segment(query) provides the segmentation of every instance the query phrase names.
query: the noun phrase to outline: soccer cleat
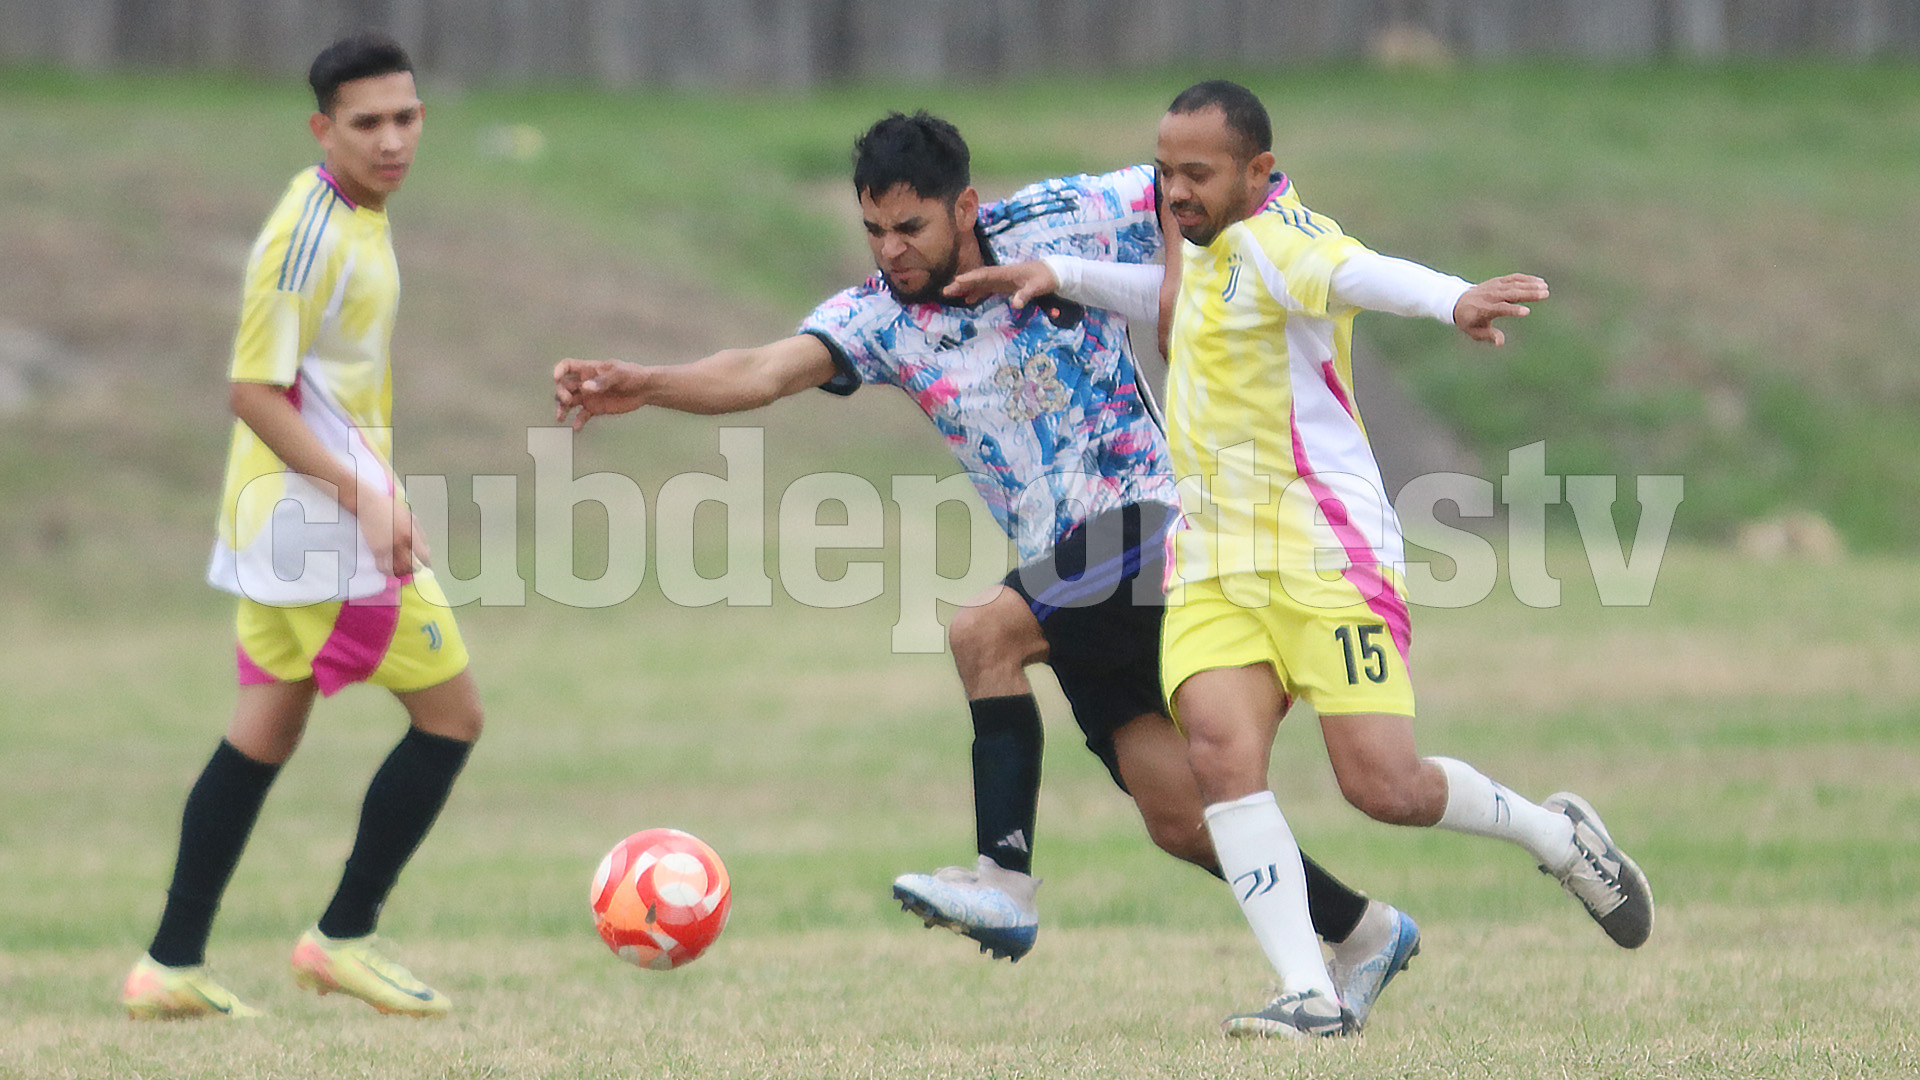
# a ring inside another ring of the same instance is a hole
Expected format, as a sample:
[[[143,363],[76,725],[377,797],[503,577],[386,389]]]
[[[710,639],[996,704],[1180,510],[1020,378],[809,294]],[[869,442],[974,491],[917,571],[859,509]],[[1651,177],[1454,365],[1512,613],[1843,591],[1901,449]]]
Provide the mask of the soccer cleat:
[[[1386,987],[1420,950],[1420,931],[1414,920],[1403,912],[1377,901],[1370,901],[1385,911],[1388,932],[1370,944],[1358,942],[1359,932],[1345,942],[1333,946],[1329,970],[1341,1001],[1352,1015],[1352,1026],[1356,1031],[1365,1024],[1372,1007]]]
[[[123,987],[123,1003],[131,1019],[186,1019],[210,1016],[249,1018],[261,1015],[258,1010],[248,1006],[209,976],[204,965],[170,967],[160,964],[149,956],[143,956],[129,973]]]
[[[1590,805],[1575,794],[1562,791],[1543,801],[1543,808],[1566,815],[1572,821],[1574,854],[1568,865],[1557,872],[1541,866],[1542,871],[1556,878],[1566,891],[1578,899],[1614,942],[1625,948],[1637,948],[1649,938],[1654,918],[1654,902],[1646,877],[1634,861],[1614,844],[1599,817]]]
[[[944,927],[979,943],[981,951],[1016,962],[1032,949],[1037,936],[1038,924],[1036,893],[1041,881],[1029,875],[1004,869],[988,856],[981,855],[976,868],[945,867],[932,874],[907,874],[894,879],[893,894],[904,910],[919,916],[928,927]]]
[[[329,939],[314,928],[302,934],[291,956],[292,975],[298,985],[324,995],[337,991],[362,1000],[383,1013],[427,1017],[442,1017],[450,1010],[449,998],[421,982],[409,970],[385,954],[376,935],[340,940]]]
[[[1258,1012],[1230,1016],[1222,1025],[1223,1032],[1231,1037],[1282,1036],[1293,1038],[1328,1037],[1350,1034],[1357,1029],[1353,1014],[1342,1006],[1340,1002],[1317,990],[1281,994]]]

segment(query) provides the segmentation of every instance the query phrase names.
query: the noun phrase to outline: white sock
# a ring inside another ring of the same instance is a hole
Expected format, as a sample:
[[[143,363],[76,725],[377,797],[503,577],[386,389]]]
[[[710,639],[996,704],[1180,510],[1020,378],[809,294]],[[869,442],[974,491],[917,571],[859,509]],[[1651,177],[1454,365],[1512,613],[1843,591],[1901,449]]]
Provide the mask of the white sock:
[[[1562,869],[1574,856],[1571,822],[1565,815],[1548,811],[1484,776],[1467,763],[1444,757],[1425,759],[1441,767],[1447,778],[1447,803],[1437,827],[1472,835],[1502,839],[1524,847],[1541,864],[1553,870]]]
[[[1261,791],[1243,798],[1207,806],[1203,815],[1225,878],[1231,886],[1254,933],[1287,993],[1318,990],[1337,1000],[1308,912],[1304,872],[1296,843],[1271,791]]]

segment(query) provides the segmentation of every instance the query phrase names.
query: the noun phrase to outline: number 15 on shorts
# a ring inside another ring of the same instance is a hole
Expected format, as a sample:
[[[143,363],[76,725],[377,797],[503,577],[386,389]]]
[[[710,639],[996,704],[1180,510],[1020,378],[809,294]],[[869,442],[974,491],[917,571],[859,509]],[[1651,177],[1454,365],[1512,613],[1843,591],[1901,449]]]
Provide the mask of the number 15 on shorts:
[[[1389,676],[1384,646],[1376,639],[1387,630],[1382,624],[1355,624],[1336,627],[1333,635],[1343,649],[1348,685],[1358,685],[1362,676],[1374,684],[1384,683]]]

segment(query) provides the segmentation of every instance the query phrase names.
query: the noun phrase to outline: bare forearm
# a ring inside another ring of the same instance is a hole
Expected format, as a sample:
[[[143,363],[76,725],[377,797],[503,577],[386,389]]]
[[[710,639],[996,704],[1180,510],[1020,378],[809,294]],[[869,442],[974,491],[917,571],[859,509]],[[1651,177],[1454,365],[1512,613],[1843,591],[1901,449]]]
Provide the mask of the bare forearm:
[[[833,355],[826,343],[807,333],[757,348],[724,350],[685,365],[652,367],[620,361],[561,360],[554,372],[557,420],[570,420],[577,431],[592,417],[627,413],[650,405],[693,414],[712,415],[754,409],[802,390],[824,384],[836,374]]]
[[[266,384],[237,382],[230,385],[230,401],[234,414],[292,471],[333,487],[336,499],[349,514],[356,513],[359,499],[359,486],[351,465],[328,450],[302,419],[283,388]]]
[[[777,397],[770,385],[743,362],[744,351],[728,350],[689,364],[651,369],[645,401],[650,404],[687,413],[714,415],[748,410],[768,404]]]
[[[644,400],[646,404],[694,414],[713,415],[749,410],[769,404],[783,396],[785,391],[762,365],[754,363],[752,350],[732,349],[718,352],[688,364],[647,368]]]

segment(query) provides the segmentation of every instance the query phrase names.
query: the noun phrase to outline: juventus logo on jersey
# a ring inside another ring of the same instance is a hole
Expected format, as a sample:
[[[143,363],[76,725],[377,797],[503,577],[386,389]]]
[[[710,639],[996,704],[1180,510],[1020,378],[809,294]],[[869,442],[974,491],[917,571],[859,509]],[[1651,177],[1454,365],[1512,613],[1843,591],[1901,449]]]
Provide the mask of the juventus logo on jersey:
[[[1277,885],[1277,865],[1270,864],[1239,875],[1232,880],[1237,889],[1245,882],[1245,891],[1240,893],[1240,900],[1244,902],[1268,892]]]
[[[1229,274],[1227,281],[1223,289],[1222,296],[1223,301],[1231,301],[1235,296],[1242,267],[1242,261],[1240,255],[1231,255],[1228,260]]]

